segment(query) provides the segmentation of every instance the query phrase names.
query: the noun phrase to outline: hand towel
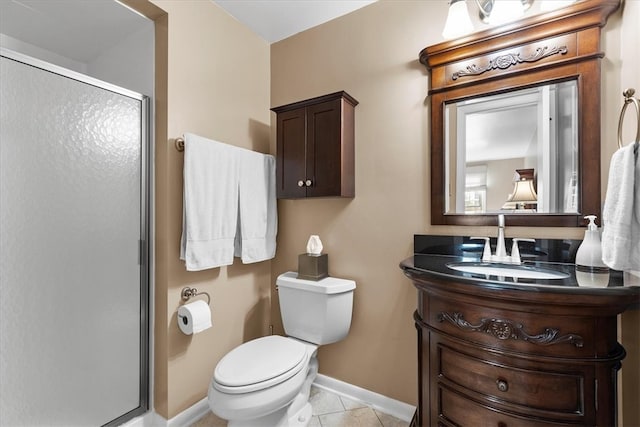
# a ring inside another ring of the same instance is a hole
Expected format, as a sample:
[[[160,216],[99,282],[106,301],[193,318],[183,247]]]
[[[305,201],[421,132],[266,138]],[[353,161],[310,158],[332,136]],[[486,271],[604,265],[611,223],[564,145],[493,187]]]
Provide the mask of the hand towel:
[[[622,271],[633,270],[640,270],[640,167],[638,157],[638,151],[639,141],[624,146],[614,153],[611,160],[607,190],[603,211],[602,256],[604,263],[613,269]]]
[[[238,232],[236,236],[236,246],[235,255],[241,258],[243,263],[254,263],[270,259],[275,256],[276,246],[277,222],[276,182],[275,173],[275,158],[270,155],[266,155],[248,150],[243,150],[240,156],[239,203]]]
[[[180,258],[185,261],[187,270],[195,271],[233,264],[235,234],[238,215],[238,202],[240,150],[235,147],[192,134],[185,133],[184,165],[183,225]]]

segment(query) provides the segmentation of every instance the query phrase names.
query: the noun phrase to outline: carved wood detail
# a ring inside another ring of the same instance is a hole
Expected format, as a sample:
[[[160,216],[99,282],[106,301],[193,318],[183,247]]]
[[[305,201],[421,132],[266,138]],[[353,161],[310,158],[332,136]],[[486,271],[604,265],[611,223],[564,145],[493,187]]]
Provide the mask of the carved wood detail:
[[[503,70],[520,63],[532,63],[553,55],[559,54],[564,55],[568,51],[567,46],[563,46],[550,48],[547,46],[543,47],[538,47],[532,55],[523,58],[520,53],[507,53],[490,60],[486,67],[480,67],[475,64],[468,66],[464,70],[457,71],[452,74],[452,80],[456,80],[461,77],[468,76],[473,76],[480,75],[488,71],[499,69]]]
[[[601,210],[601,164],[600,155],[601,111],[600,92],[601,74],[600,59],[604,56],[600,40],[601,31],[610,15],[620,7],[620,0],[581,0],[561,9],[531,15],[516,22],[490,28],[453,40],[449,40],[424,48],[419,55],[419,60],[430,71],[429,84],[430,124],[429,139],[425,142],[430,148],[430,173],[431,225],[495,226],[495,213],[468,214],[447,212],[447,202],[451,189],[446,177],[446,142],[444,113],[446,104],[488,95],[508,92],[560,81],[577,80],[579,94],[578,129],[581,153],[579,163],[579,212],[594,212],[597,216]],[[577,227],[586,225],[583,215],[573,213],[547,214],[537,212],[524,215],[507,213],[506,222],[512,226]],[[568,51],[561,53],[560,48],[565,46]]]
[[[541,334],[535,335],[530,335],[525,332],[522,324],[510,320],[491,318],[481,318],[479,324],[474,325],[465,320],[462,314],[457,312],[452,313],[442,312],[436,317],[439,322],[446,320],[463,331],[482,332],[491,335],[501,340],[511,339],[524,341],[545,346],[559,344],[568,342],[579,348],[583,347],[584,341],[580,335],[574,334],[570,334],[559,336],[559,330],[554,328],[545,328]]]

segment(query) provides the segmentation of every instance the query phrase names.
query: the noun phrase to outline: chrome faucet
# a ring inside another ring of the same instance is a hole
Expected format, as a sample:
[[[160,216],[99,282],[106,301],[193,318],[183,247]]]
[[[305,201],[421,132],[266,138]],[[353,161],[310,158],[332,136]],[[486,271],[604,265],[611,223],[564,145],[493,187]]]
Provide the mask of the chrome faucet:
[[[535,239],[523,238],[514,238],[512,244],[511,255],[507,255],[504,233],[505,225],[505,219],[503,214],[498,214],[498,232],[495,256],[491,254],[490,239],[489,237],[471,237],[471,239],[476,239],[485,240],[484,250],[482,257],[482,262],[499,262],[519,264],[522,263],[518,246],[518,242],[522,241],[535,242]]]
[[[498,232],[496,249],[495,258],[496,261],[506,261],[507,255],[505,241],[504,237],[505,219],[503,214],[498,214]]]

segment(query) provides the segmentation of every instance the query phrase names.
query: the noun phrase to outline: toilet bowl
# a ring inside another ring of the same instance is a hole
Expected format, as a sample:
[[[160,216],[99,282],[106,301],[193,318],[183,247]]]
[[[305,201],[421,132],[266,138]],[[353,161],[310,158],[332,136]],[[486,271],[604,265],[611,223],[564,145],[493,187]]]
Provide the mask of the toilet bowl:
[[[311,386],[317,375],[318,369],[317,352],[318,346],[338,341],[346,336],[350,327],[354,281],[329,277],[319,281],[299,280],[295,271],[279,275],[277,282],[284,329],[288,336],[275,335],[258,338],[238,346],[223,357],[217,365],[209,388],[208,399],[210,409],[221,418],[228,420],[228,427],[252,426],[257,427],[279,426],[303,427],[308,425],[312,412],[309,398]]]
[[[209,390],[208,400],[211,410],[222,418],[229,420],[229,426],[247,426],[306,425],[310,416],[310,406],[307,417],[302,414],[305,404],[289,405],[297,398],[307,404],[311,385],[317,374],[316,345],[299,341],[291,338],[274,335],[252,340],[236,348],[226,355],[217,365]],[[264,418],[269,415],[277,415],[280,419],[270,423]],[[288,417],[286,413],[276,414],[280,410],[290,405]]]

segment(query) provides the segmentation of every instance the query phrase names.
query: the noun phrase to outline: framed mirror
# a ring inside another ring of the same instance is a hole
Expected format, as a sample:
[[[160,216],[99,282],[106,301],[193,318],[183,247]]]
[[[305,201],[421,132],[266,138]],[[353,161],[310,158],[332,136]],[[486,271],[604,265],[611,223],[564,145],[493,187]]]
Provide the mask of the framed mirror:
[[[565,8],[531,17],[455,40],[428,47],[420,53],[420,60],[430,70],[431,144],[431,223],[445,225],[496,225],[496,214],[505,214],[507,224],[514,226],[581,226],[585,224],[584,215],[600,215],[600,59],[605,55],[600,50],[600,32],[608,17],[619,5],[619,0],[583,0]]]
[[[445,186],[447,193],[445,200],[445,214],[578,214],[578,100],[576,79],[503,93],[445,103],[444,120]]]

